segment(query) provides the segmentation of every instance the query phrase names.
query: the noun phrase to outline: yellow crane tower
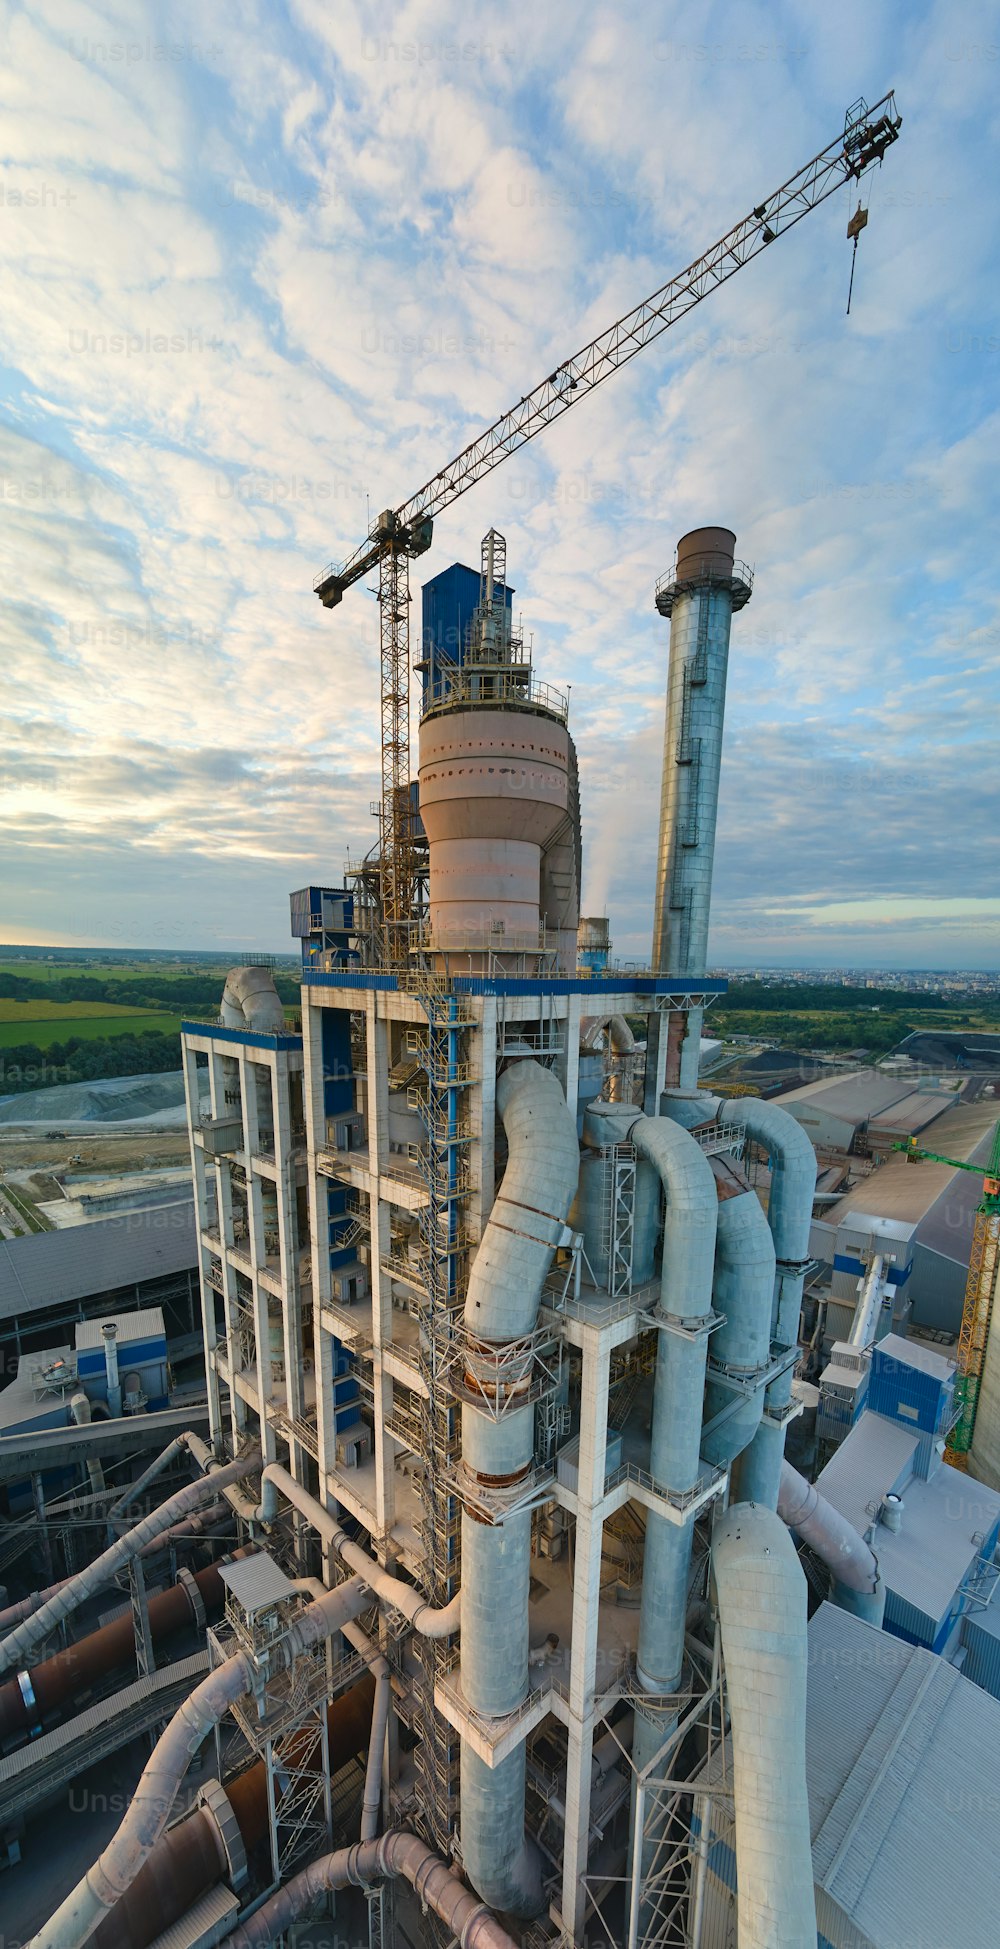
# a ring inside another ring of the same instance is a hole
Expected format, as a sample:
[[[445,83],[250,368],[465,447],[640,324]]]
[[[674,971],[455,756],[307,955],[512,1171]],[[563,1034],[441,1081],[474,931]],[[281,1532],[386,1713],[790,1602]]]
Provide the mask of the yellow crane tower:
[[[985,1166],[946,1157],[917,1145],[915,1138],[893,1147],[904,1152],[910,1161],[937,1161],[983,1177],[983,1193],[976,1215],[958,1346],[958,1378],[955,1397],[959,1413],[946,1447],[945,1458],[953,1467],[966,1472],[974,1430],[981,1382],[1000,1269],[1000,1122],[996,1123],[990,1157]]]

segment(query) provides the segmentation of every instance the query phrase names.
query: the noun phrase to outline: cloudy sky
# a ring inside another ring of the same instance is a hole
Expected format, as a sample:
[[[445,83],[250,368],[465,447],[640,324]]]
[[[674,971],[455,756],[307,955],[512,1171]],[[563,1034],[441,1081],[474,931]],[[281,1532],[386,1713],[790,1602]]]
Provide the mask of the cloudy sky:
[[[683,531],[707,521],[731,525],[757,576],[753,601],[734,624],[712,940],[716,961],[990,967],[1000,945],[996,756],[1000,607],[997,555],[1000,335],[996,280],[1000,31],[980,4],[688,5],[638,0],[620,19],[593,5],[429,1],[359,10],[347,0],[108,6],[37,0],[3,9],[0,246],[3,744],[0,939],[20,942],[286,948],[288,889],[331,878],[370,844],[378,784],[376,603],[361,585],[330,615],[311,594],[316,569],[351,552],[377,509],[398,503],[560,359],[686,264],[839,132],[848,103],[896,87],[904,132],[875,183],[849,319],[845,189],[597,393],[440,518],[426,573],[478,557],[480,534],[498,525],[541,677],[571,685],[585,808],[585,910],[610,911],[617,948],[640,954],[649,942],[668,626],[653,611],[653,589]]]

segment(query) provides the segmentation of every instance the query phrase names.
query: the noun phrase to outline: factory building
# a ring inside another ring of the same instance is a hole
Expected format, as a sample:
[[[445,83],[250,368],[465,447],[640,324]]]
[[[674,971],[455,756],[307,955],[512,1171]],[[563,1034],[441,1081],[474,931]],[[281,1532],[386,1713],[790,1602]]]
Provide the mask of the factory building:
[[[1000,1803],[1000,1708],[950,1665],[826,1603],[808,1624],[806,1777],[819,1949],[947,1949],[988,1940],[1000,1893],[1000,1868],[994,1842],[995,1810]],[[732,1758],[722,1746],[698,1783],[702,1808],[692,1838],[704,1862],[701,1949],[732,1949],[736,1936],[739,1840],[729,1809],[725,1763]]]
[[[0,1357],[12,1370],[23,1351],[44,1351],[78,1323],[135,1308],[161,1307],[170,1342],[185,1342],[196,1332],[201,1340],[198,1274],[198,1242],[193,1198],[188,1195],[22,1238],[0,1240]]]
[[[935,1079],[923,1079],[918,1087],[912,1078],[883,1067],[856,1071],[833,1078],[824,1077],[781,1095],[781,1106],[801,1123],[817,1149],[882,1156],[891,1151],[892,1143],[922,1134],[955,1104],[955,1085]]]
[[[808,1486],[785,1459],[816,1178],[816,1153],[802,1124],[777,1104],[698,1088],[704,1017],[724,985],[705,971],[730,622],[752,593],[731,532],[713,527],[685,536],[655,598],[671,637],[651,967],[623,969],[580,929],[579,785],[566,698],[539,679],[512,611],[502,537],[489,533],[473,607],[466,572],[436,579],[427,605],[417,807],[408,785],[391,811],[406,850],[292,895],[292,928],[302,947],[302,1033],[290,1034],[266,966],[231,971],[216,1024],[186,1023],[183,1036],[208,1387],[209,1444],[185,1431],[160,1461],[199,1472],[68,1585],[27,1604],[0,1646],[18,1700],[44,1695],[40,1650],[56,1624],[207,1498],[227,1512],[239,1553],[202,1595],[209,1669],[159,1742],[115,1837],[35,1938],[37,1949],[148,1949],[158,1928],[176,1949],[217,1937],[242,1910],[248,1943],[284,1937],[322,1892],[364,1887],[367,1941],[567,1949],[603,1943],[658,1949],[714,1940],[716,1907],[733,1896],[720,1848],[738,1860],[740,1949],[889,1939],[845,1932],[852,1903],[833,1869],[866,1862],[873,1836],[844,1827],[835,1860],[819,1868],[809,1820],[806,1591],[793,1526],[849,1630],[883,1610],[878,1556],[844,1507]],[[868,1394],[879,1400],[840,1448],[880,1419],[898,1435],[889,1495],[934,1496],[943,1385],[932,1416],[883,1370],[885,1339],[872,1350]],[[337,1824],[340,1767],[366,1749],[360,1831]],[[172,1827],[193,1751],[213,1736],[215,1773]],[[870,1725],[852,1720],[850,1765],[861,1777]],[[130,1490],[155,1499],[156,1464]]]

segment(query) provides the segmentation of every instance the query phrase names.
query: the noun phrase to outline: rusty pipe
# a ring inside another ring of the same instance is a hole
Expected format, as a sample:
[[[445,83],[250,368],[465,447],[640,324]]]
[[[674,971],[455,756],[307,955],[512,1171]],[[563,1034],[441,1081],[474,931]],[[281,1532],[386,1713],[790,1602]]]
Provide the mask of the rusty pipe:
[[[129,1611],[0,1687],[0,1745],[19,1736],[26,1738],[50,1714],[64,1708],[83,1691],[134,1659],[134,1629]],[[180,1582],[148,1599],[149,1629],[154,1648],[185,1626],[202,1622],[185,1582]],[[213,1565],[197,1573],[192,1579],[206,1612],[221,1610],[226,1591],[217,1566]]]
[[[232,1872],[214,1815],[207,1806],[200,1806],[161,1836],[134,1882],[92,1936],[92,1949],[144,1949],[183,1916],[205,1893]],[[327,1708],[327,1720],[331,1776],[336,1773],[369,1744],[375,1681],[367,1674]],[[225,1791],[248,1856],[263,1842],[268,1826],[266,1762],[257,1760],[225,1784]]]

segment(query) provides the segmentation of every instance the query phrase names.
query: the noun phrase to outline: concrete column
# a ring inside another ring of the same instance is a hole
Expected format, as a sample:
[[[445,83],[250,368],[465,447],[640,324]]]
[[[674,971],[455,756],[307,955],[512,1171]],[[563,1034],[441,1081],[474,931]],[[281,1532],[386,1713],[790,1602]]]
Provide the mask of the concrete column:
[[[191,1134],[190,1146],[196,1227],[198,1238],[199,1296],[205,1360],[206,1387],[209,1410],[210,1441],[215,1453],[222,1454],[223,1425],[219,1380],[215,1365],[215,1352],[217,1344],[216,1313],[216,1297],[204,1274],[210,1257],[201,1241],[201,1233],[207,1224],[208,1212],[206,1159],[202,1147],[194,1142],[193,1134],[200,1122],[200,1104],[196,1053],[182,1037],[182,1056],[188,1129]]]
[[[583,997],[578,993],[567,996],[567,1007],[563,1025],[565,1036],[565,1051],[560,1064],[560,1072],[570,1113],[575,1119],[578,1112],[580,1047],[580,1027],[583,1011]]]
[[[661,1096],[665,1087],[668,1053],[668,1031],[669,1017],[666,1012],[658,1010],[647,1018],[647,1047],[643,1099],[643,1112],[648,1117],[658,1117]]]
[[[473,1027],[467,1038],[472,1072],[476,1082],[472,1091],[471,1116],[473,1138],[470,1148],[471,1175],[473,1188],[468,1205],[469,1234],[475,1239],[481,1238],[493,1204],[495,1181],[495,1132],[496,1110],[497,1022],[498,1001],[495,996],[485,996],[482,1001],[481,1025]]]
[[[570,1720],[565,1801],[566,1813],[563,1861],[562,1916],[576,1939],[582,1938],[586,1901],[583,1882],[588,1856],[595,1695],[597,1680],[601,1558],[603,1523],[598,1511],[603,1497],[606,1471],[610,1353],[610,1333],[597,1329],[584,1335],[578,1487],[578,1510],[575,1537],[570,1685]]]

